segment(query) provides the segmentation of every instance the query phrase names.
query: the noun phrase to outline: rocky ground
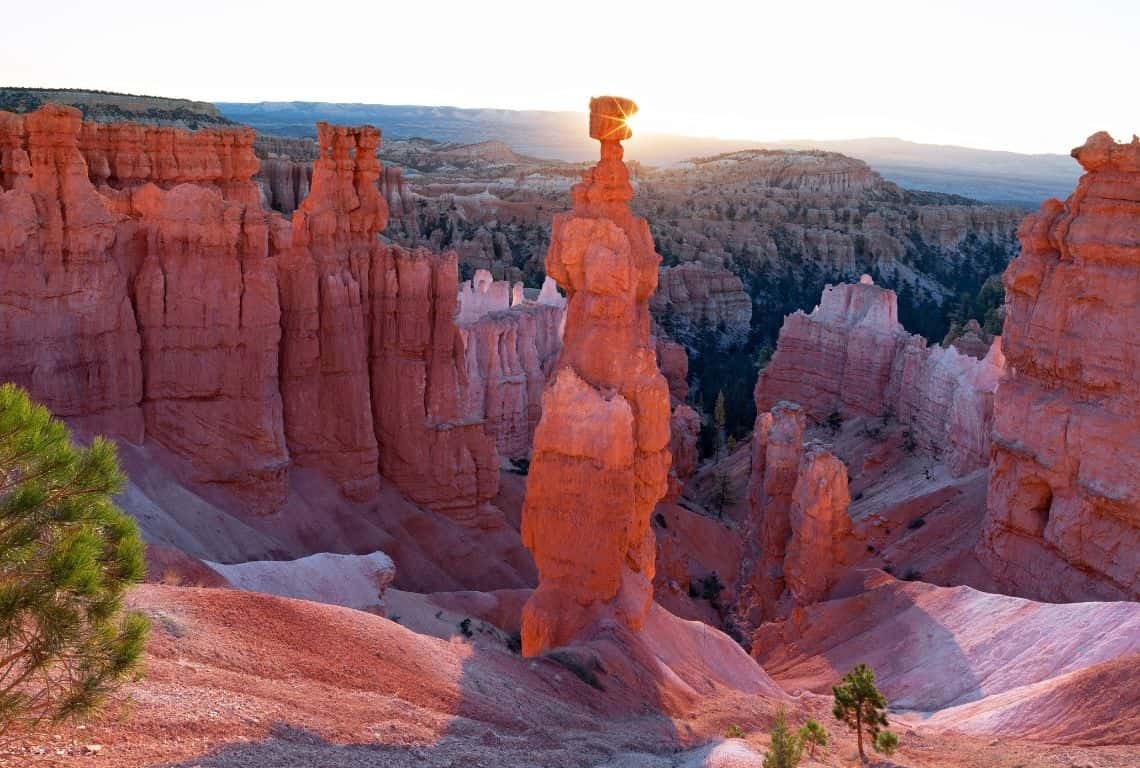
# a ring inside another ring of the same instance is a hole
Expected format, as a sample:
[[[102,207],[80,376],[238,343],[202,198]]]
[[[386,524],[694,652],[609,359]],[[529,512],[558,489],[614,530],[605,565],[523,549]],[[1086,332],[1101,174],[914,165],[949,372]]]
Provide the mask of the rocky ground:
[[[650,667],[627,669],[616,660],[632,648],[628,636],[597,640],[594,650],[602,665],[594,676],[605,692],[583,681],[573,659],[528,661],[481,637],[444,640],[410,631],[393,621],[360,611],[228,590],[147,586],[134,591],[130,605],[150,616],[154,627],[142,680],[128,686],[118,703],[101,719],[28,739],[0,753],[0,764],[11,766],[71,766],[93,758],[95,765],[261,768],[290,765],[365,766],[449,766],[453,765],[683,767],[759,766],[776,704],[785,704],[793,722],[812,715],[826,725],[834,744],[806,766],[856,765],[854,738],[828,718],[829,698],[807,693],[786,697],[754,672],[744,673],[723,660],[701,671],[680,659],[699,650],[711,661],[719,640],[658,610],[647,629]],[[953,722],[926,723],[923,717],[904,715],[897,720],[903,743],[898,754],[882,766],[1089,766],[1123,768],[1134,764],[1135,747],[1080,744],[1099,740],[1055,726],[1038,730],[1031,742],[977,727],[985,718],[963,718],[977,735],[952,732]],[[1094,685],[1071,686],[1069,706],[1091,705],[1101,693]],[[1121,696],[1135,690],[1135,668],[1109,670]],[[724,739],[730,724],[742,727],[745,739]],[[1025,729],[1035,722],[1025,713],[1019,719]]]

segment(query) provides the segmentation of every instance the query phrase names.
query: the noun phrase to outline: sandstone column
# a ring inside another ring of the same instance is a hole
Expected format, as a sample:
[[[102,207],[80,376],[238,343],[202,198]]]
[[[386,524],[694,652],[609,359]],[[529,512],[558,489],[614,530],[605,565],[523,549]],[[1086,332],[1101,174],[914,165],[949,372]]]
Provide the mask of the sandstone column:
[[[564,346],[542,400],[542,416],[536,430],[522,523],[523,542],[534,553],[540,584],[524,608],[522,623],[523,654],[531,656],[568,642],[597,621],[610,618],[635,631],[641,627],[652,599],[655,545],[648,518],[667,488],[670,407],[668,385],[658,369],[650,334],[648,300],[656,288],[659,260],[646,222],[628,210],[632,191],[620,141],[633,135],[624,119],[637,109],[632,100],[603,96],[590,101],[590,136],[601,141],[601,160],[572,190],[573,210],[554,217],[546,270],[568,294]]]
[[[1020,226],[1021,252],[1003,274],[1007,301],[1002,341],[1010,366],[996,391],[987,513],[977,554],[1005,589],[1030,599],[1054,601],[1140,600],[1140,243],[1140,138],[1119,144],[1102,131],[1071,153],[1086,171],[1067,201],[1048,200]]]

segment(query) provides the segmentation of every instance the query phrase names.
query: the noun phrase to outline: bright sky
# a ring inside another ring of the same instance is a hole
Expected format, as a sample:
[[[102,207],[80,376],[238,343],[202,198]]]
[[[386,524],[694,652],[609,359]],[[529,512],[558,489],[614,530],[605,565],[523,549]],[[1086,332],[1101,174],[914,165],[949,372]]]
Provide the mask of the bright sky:
[[[916,141],[1031,152],[1066,152],[1096,130],[1108,130],[1120,141],[1140,131],[1136,74],[1140,66],[1140,0],[986,0],[696,1],[572,0],[552,1],[276,0],[272,2],[131,0],[56,0],[48,5],[25,1],[6,4],[0,29],[0,85],[91,88],[216,101],[298,100],[584,110],[589,96],[609,92],[632,97],[642,106],[635,127],[694,135],[771,140],[894,136]]]

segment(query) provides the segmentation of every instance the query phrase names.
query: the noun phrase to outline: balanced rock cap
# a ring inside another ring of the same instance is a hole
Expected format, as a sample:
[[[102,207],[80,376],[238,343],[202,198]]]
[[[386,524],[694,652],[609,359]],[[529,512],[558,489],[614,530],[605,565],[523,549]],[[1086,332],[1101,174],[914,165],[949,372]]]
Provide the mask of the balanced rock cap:
[[[589,134],[591,138],[602,141],[623,141],[632,137],[632,131],[626,120],[638,111],[636,103],[631,99],[614,96],[591,97],[590,109]]]

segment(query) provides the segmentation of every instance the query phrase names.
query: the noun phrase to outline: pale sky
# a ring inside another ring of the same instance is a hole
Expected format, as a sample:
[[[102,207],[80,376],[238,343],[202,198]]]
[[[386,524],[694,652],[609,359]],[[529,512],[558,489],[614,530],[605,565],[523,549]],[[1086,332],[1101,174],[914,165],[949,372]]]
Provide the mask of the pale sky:
[[[1140,131],[1137,73],[1140,63],[1140,0],[1053,0],[773,2],[583,0],[558,2],[286,0],[272,2],[131,0],[6,2],[0,26],[0,85],[89,88],[216,101],[330,101],[583,111],[590,96],[609,92],[634,98],[642,108],[635,127],[693,135],[764,140],[884,137],[1016,151],[1065,153],[1097,130],[1108,130],[1120,141]]]

